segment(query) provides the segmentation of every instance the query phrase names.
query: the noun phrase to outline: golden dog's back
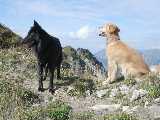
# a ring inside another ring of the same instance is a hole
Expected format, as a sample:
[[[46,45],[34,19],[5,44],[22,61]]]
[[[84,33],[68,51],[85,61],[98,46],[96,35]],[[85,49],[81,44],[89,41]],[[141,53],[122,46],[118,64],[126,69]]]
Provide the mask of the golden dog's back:
[[[142,56],[136,52],[137,51],[133,49],[128,47],[127,45],[122,42],[122,41],[119,40],[114,42],[113,43],[108,45],[107,48],[108,59],[112,60],[110,61],[114,61],[119,65],[121,66],[119,67],[124,67],[120,69],[127,71],[129,73],[136,74],[134,75],[141,74],[145,74],[149,72],[150,71],[148,66],[146,65]]]

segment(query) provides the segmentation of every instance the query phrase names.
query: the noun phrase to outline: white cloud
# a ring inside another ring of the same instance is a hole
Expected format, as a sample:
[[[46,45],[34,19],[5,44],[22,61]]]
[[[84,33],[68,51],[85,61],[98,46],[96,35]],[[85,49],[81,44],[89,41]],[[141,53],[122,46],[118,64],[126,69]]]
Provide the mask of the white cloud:
[[[93,32],[94,30],[87,25],[83,26],[77,31],[75,32],[70,32],[69,35],[71,38],[84,39],[90,38],[89,37]]]

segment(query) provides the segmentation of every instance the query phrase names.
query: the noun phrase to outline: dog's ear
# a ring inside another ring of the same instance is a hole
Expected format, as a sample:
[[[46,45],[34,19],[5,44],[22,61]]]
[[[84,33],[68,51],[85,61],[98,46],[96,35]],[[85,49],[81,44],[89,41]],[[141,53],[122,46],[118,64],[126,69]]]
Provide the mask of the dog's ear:
[[[108,25],[107,26],[107,30],[110,34],[120,32],[120,30],[116,25],[110,24]]]
[[[34,26],[36,27],[40,27],[40,26],[37,21],[34,20]]]
[[[120,32],[120,30],[117,26],[117,32]]]

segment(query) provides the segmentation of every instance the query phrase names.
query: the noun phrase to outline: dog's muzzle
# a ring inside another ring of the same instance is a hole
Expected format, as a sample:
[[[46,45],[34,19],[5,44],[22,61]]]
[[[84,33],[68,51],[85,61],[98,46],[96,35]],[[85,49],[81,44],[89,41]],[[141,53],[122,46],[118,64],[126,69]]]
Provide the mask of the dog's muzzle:
[[[101,32],[100,34],[99,32],[99,36],[103,36],[104,37],[105,36],[105,32]]]

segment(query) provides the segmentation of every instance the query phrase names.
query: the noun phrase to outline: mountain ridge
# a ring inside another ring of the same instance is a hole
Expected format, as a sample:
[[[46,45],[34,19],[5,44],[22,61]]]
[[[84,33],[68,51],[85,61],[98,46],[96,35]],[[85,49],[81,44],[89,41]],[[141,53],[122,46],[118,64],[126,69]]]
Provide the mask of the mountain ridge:
[[[21,37],[17,34],[11,30],[11,29],[4,25],[5,24],[0,23],[0,48],[4,49],[5,48],[15,47],[19,45],[20,41],[22,38],[23,37]]]

